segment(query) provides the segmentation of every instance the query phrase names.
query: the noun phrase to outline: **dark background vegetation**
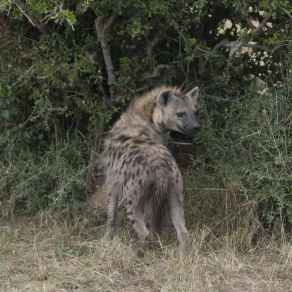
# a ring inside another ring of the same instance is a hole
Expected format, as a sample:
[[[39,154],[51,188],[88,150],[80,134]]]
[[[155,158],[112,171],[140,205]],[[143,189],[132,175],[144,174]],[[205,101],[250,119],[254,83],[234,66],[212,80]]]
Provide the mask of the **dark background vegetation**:
[[[104,136],[132,96],[162,84],[182,86],[183,90],[200,87],[199,118],[203,128],[193,141],[185,140],[179,136],[170,136],[166,141],[179,160],[185,182],[187,220],[193,224],[207,224],[208,220],[218,220],[218,226],[253,226],[255,221],[266,227],[283,226],[290,230],[292,218],[292,177],[291,154],[292,147],[291,130],[292,125],[291,76],[291,28],[292,8],[289,0],[217,0],[180,1],[168,0],[152,1],[132,0],[71,1],[43,0],[0,0],[0,186],[1,212],[3,216],[35,214],[41,210],[48,209],[57,214],[75,212],[101,182],[101,173],[98,158]],[[194,147],[186,146],[177,142],[192,142]]]

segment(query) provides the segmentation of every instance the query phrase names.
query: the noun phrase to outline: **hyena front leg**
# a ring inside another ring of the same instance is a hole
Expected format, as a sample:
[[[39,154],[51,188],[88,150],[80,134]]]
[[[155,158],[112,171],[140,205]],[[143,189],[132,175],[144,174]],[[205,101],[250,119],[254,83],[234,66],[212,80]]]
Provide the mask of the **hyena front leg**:
[[[118,227],[118,207],[119,193],[122,192],[122,187],[121,187],[117,184],[116,184],[112,186],[107,185],[108,203],[108,213],[107,230],[106,237],[110,239],[111,239],[116,235]]]
[[[186,259],[189,255],[190,251],[190,241],[189,234],[185,226],[185,222],[183,204],[181,199],[179,197],[183,195],[177,190],[171,190],[169,196],[169,212],[174,226],[176,230],[178,239],[180,244],[180,249],[181,257],[182,259]]]

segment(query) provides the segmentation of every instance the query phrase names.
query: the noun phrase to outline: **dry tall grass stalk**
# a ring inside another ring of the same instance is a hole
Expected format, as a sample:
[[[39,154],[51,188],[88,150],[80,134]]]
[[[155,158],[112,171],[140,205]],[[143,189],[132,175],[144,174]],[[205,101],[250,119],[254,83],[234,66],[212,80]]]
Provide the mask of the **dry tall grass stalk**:
[[[178,249],[174,240],[168,245],[168,234],[157,241],[162,248],[153,244],[143,260],[136,258],[133,251],[134,247],[133,236],[125,229],[120,230],[120,235],[111,242],[102,239],[106,226],[91,226],[89,218],[78,218],[70,222],[57,223],[48,216],[43,215],[39,218],[16,220],[12,222],[1,222],[0,249],[0,291],[7,291],[181,291],[292,291],[292,245],[287,239],[281,241],[271,240],[264,240],[256,246],[250,245],[248,249],[246,243],[244,249],[239,248],[242,243],[243,234],[238,235],[238,231],[222,237],[210,235],[211,231],[206,227],[192,231],[193,249],[188,263],[184,264],[179,260]]]

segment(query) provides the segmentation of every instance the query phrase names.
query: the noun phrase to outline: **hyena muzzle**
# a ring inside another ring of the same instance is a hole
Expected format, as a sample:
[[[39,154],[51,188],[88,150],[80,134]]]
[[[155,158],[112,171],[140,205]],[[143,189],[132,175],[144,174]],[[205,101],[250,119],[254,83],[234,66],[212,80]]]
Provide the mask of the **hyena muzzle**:
[[[174,159],[167,148],[162,143],[163,135],[168,131],[177,131],[187,135],[193,135],[199,127],[195,114],[195,106],[198,94],[198,87],[185,94],[176,88],[159,87],[142,96],[136,97],[132,100],[128,109],[115,124],[105,142],[102,159],[106,175],[106,187],[108,194],[108,229],[107,234],[111,239],[116,232],[118,224],[118,205],[119,197],[124,203],[128,218],[138,235],[139,241],[139,255],[143,255],[149,236],[148,224],[155,231],[160,231],[167,210],[175,227],[180,245],[181,255],[184,258],[188,256],[190,249],[190,241],[184,218],[182,186],[182,177]]]

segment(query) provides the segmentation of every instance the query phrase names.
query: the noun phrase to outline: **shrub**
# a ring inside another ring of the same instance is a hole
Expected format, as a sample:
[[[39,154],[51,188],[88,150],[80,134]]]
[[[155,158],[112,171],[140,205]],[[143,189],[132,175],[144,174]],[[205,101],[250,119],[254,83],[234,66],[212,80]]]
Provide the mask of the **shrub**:
[[[90,187],[87,178],[88,174],[92,170],[92,166],[88,164],[84,154],[84,150],[79,140],[75,140],[65,143],[59,143],[56,147],[52,146],[48,149],[44,155],[27,151],[18,151],[13,147],[5,149],[4,159],[1,164],[1,175],[0,177],[2,193],[1,200],[5,202],[5,213],[31,215],[41,210],[48,209],[55,212],[61,212],[67,209],[69,205],[86,200],[86,195]]]

